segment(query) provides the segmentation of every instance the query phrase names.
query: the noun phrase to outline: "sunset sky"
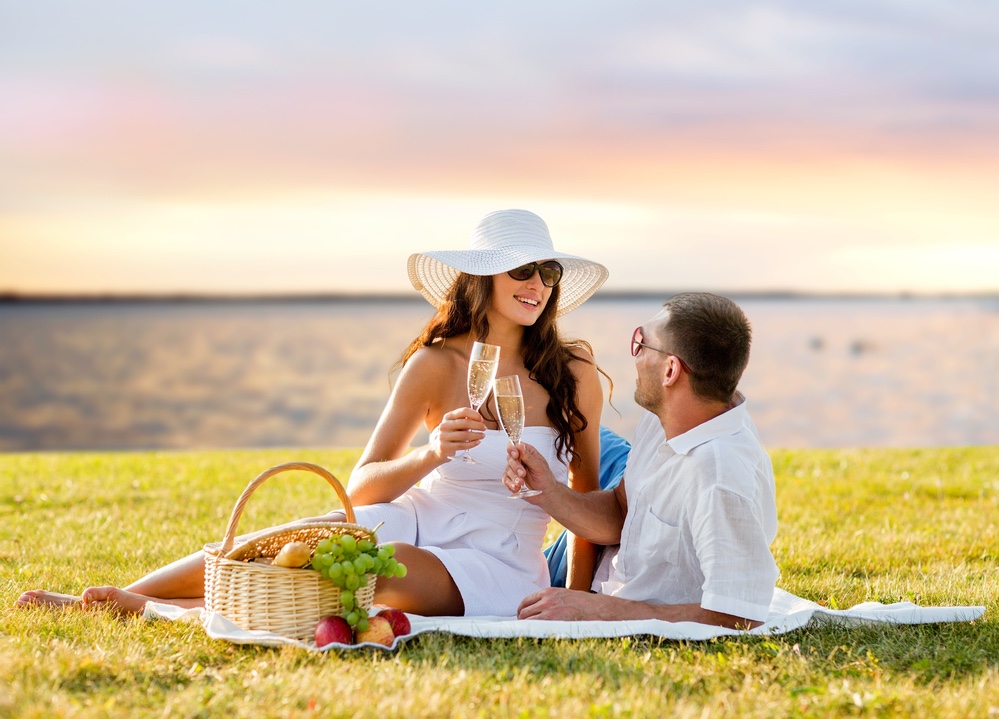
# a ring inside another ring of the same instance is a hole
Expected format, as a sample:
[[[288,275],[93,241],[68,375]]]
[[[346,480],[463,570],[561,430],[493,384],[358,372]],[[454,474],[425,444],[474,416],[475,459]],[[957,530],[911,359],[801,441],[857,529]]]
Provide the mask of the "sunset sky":
[[[524,207],[546,218],[558,249],[599,260],[612,271],[607,289],[671,289],[927,292],[999,291],[999,3],[856,0],[694,3],[669,1],[342,2],[174,1],[163,3],[0,0],[0,292],[406,292],[405,258],[413,251],[464,248],[479,217],[497,208]]]

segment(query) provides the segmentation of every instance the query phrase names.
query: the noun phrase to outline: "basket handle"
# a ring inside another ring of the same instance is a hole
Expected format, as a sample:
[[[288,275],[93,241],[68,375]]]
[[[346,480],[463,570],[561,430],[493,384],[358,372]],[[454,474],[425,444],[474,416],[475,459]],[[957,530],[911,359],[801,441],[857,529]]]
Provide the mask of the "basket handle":
[[[233,546],[239,521],[244,508],[251,495],[263,482],[279,473],[292,470],[303,470],[312,472],[322,477],[333,487],[341,502],[346,515],[346,521],[351,524],[355,523],[355,515],[349,499],[341,483],[329,472],[320,466],[304,462],[289,462],[271,468],[263,472],[250,482],[239,497],[230,517],[221,551],[222,556],[228,553]]]

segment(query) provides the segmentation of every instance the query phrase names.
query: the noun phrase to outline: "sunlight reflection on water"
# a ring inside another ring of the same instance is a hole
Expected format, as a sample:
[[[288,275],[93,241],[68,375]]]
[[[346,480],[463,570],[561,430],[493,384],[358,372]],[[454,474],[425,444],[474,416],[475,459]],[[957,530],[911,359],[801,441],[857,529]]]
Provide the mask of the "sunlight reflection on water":
[[[326,446],[363,446],[379,415],[390,390],[388,370],[431,313],[427,304],[402,300],[357,302],[1,305],[0,317],[0,450]],[[754,328],[753,357],[742,384],[765,444],[770,447],[906,446],[999,444],[999,301],[991,299],[845,300],[740,298]],[[565,334],[590,340],[599,363],[614,379],[613,409],[606,407],[602,422],[629,436],[640,411],[633,402],[634,366],[628,348],[631,330],[658,312],[655,299],[594,299],[562,320]]]

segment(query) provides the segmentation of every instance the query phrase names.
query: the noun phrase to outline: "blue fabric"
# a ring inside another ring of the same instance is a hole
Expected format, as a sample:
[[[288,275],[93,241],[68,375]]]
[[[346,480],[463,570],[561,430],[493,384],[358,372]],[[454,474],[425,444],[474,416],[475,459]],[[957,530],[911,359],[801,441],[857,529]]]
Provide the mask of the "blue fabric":
[[[600,426],[600,454],[599,481],[601,490],[615,487],[620,481],[625,469],[626,462],[631,446],[629,442],[605,426]],[[564,588],[567,577],[567,532],[563,531],[560,535],[544,552],[548,564],[552,586]]]

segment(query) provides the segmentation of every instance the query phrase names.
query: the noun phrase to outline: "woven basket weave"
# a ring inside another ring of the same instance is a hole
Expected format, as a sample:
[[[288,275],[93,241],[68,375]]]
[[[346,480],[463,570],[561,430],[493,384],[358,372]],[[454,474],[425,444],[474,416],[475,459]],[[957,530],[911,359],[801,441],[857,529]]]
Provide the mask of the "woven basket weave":
[[[259,558],[273,558],[287,542],[306,542],[313,550],[322,539],[337,535],[349,534],[358,539],[377,540],[373,532],[354,523],[355,515],[344,488],[336,478],[326,470],[314,464],[293,462],[273,467],[258,475],[241,494],[231,514],[223,541],[205,545],[205,602],[207,611],[219,612],[244,630],[263,630],[300,640],[313,640],[315,627],[322,617],[342,613],[341,590],[315,570],[288,568],[250,561]],[[291,470],[306,470],[322,476],[337,493],[346,515],[346,522],[320,521],[277,528],[269,532],[254,534],[252,538],[234,547],[238,523],[247,501],[260,484],[277,474]],[[355,591],[355,605],[368,609],[373,603],[376,578],[370,575],[367,586]]]

